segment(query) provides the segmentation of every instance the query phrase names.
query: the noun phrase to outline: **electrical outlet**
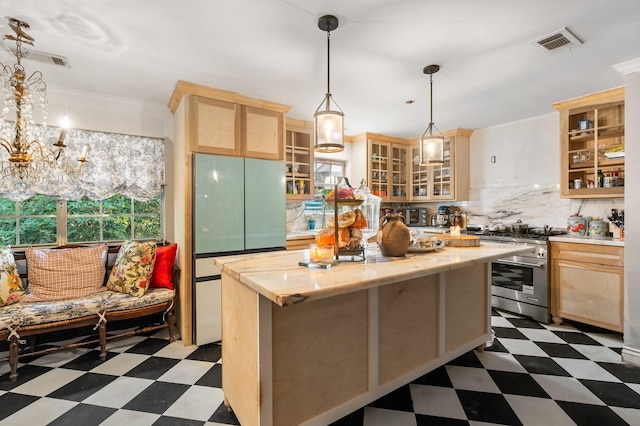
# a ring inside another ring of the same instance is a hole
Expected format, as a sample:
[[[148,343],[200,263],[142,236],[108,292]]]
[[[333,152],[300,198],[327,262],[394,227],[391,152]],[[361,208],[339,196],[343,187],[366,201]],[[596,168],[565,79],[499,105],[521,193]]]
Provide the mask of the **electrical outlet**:
[[[491,163],[496,163],[496,156],[494,155],[493,154],[490,158]]]

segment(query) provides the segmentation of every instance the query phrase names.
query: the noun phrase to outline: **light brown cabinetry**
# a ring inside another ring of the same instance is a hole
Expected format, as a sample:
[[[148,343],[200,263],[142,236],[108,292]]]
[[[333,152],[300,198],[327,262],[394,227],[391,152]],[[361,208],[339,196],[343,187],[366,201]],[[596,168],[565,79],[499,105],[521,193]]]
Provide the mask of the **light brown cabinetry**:
[[[382,198],[382,202],[403,202],[408,200],[408,180],[409,161],[408,157],[410,146],[408,140],[370,133],[364,133],[353,137],[352,154],[352,177],[358,184],[362,178],[366,179],[372,193]]]
[[[312,199],[314,193],[314,187],[315,183],[314,174],[314,150],[312,138],[313,130],[313,122],[291,119],[287,119],[287,126],[285,148],[286,174],[286,187],[287,192],[286,199],[291,201]]]
[[[624,87],[614,89],[554,104],[555,108],[560,111],[561,196],[568,198],[591,198],[624,197],[624,172],[625,168],[624,145]],[[603,178],[598,178],[598,170],[601,170]]]
[[[569,319],[620,332],[623,332],[624,260],[624,247],[591,244],[556,242],[551,242],[551,312],[554,323],[559,324],[564,319]]]
[[[444,147],[444,162],[442,166],[427,167],[419,165],[419,148],[417,139],[412,145],[410,153],[411,159],[409,179],[409,201],[440,201],[467,200],[469,196],[469,139],[472,131],[461,129],[455,129],[442,133],[445,138]]]

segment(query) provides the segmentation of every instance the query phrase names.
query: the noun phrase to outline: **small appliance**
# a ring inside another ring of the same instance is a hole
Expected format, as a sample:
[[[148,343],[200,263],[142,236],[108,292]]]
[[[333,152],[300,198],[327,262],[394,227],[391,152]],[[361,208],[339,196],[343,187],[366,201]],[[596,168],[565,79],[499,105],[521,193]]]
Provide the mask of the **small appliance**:
[[[428,226],[428,217],[427,208],[407,208],[402,212],[405,219],[405,225],[412,227],[424,227]]]

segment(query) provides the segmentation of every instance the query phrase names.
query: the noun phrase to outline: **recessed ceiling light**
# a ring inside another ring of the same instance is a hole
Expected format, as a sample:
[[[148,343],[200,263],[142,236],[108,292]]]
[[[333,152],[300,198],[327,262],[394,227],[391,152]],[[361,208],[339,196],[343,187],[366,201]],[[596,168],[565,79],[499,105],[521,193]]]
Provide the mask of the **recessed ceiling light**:
[[[411,104],[415,103],[415,100],[409,99],[410,100],[406,100],[405,103],[407,104]]]

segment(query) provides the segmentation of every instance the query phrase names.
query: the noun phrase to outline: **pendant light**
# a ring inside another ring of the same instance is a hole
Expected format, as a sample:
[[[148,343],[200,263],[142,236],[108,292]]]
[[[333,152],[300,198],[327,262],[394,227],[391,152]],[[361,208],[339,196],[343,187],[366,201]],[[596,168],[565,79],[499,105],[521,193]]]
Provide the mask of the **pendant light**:
[[[319,18],[318,23],[318,27],[322,30],[327,32],[327,91],[325,97],[314,114],[314,151],[319,152],[329,153],[343,151],[344,147],[344,114],[332,97],[330,89],[330,32],[338,27],[338,18],[332,15],[326,15]],[[338,110],[332,110],[331,106],[332,100]]]
[[[426,130],[419,141],[419,163],[423,166],[433,166],[442,165],[444,162],[444,138],[435,126],[433,122],[433,82],[432,78],[433,74],[439,71],[440,67],[439,65],[431,65],[424,67],[423,72],[430,76],[430,121]]]

